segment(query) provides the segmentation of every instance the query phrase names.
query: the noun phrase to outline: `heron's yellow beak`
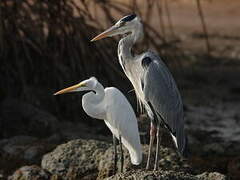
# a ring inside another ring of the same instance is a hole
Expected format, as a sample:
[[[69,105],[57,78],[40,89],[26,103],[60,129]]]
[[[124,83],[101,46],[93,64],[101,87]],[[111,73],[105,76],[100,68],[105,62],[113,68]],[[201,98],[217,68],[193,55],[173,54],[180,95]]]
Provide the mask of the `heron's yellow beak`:
[[[56,95],[57,95],[71,92],[77,89],[78,88],[87,86],[86,85],[86,83],[82,82],[81,83],[71,86],[67,88],[61,90],[53,94]]]
[[[99,40],[107,37],[111,37],[115,32],[118,28],[116,26],[112,26],[112,27],[103,32],[92,39],[91,42]]]

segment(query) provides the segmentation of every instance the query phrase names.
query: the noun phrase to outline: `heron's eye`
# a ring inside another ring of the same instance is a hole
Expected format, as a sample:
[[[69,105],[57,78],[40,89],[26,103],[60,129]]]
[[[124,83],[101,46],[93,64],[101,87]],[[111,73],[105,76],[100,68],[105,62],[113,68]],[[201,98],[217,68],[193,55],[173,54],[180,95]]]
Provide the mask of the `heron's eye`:
[[[124,26],[126,22],[122,21],[120,21],[119,26],[120,27]]]

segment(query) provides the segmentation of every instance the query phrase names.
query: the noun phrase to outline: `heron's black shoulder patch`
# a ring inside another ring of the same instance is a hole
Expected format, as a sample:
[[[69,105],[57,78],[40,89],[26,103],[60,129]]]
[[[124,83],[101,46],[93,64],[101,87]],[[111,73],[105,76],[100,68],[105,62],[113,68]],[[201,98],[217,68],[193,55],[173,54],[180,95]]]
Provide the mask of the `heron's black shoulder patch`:
[[[133,14],[129,15],[123,18],[121,21],[126,22],[133,20],[136,16],[136,14]]]
[[[147,56],[143,58],[142,61],[142,66],[145,68],[147,68],[152,61],[153,60],[149,57]]]

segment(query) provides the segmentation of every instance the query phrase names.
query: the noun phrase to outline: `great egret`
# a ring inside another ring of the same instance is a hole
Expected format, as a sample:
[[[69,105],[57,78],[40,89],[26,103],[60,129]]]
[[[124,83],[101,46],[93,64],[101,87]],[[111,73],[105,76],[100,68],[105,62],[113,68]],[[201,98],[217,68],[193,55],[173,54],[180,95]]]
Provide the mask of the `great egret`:
[[[141,164],[142,158],[142,151],[141,147],[137,121],[136,117],[131,105],[126,98],[118,89],[114,87],[110,87],[104,88],[98,81],[95,77],[92,77],[79,83],[73,86],[66,88],[55,93],[54,95],[57,95],[65,93],[80,91],[92,91],[85,94],[82,99],[82,105],[84,110],[90,117],[98,119],[103,119],[108,128],[110,129],[113,135],[113,140],[115,156],[114,169],[116,172],[117,155],[116,148],[116,144],[115,137],[119,139],[120,143],[121,157],[121,173],[123,169],[123,155],[122,151],[121,142],[128,149],[130,156],[132,164],[137,165]]]
[[[118,48],[118,58],[124,72],[131,82],[133,86],[140,105],[144,105],[151,120],[150,139],[150,144],[146,169],[149,169],[150,159],[154,138],[157,134],[157,144],[154,168],[154,171],[158,169],[160,138],[159,129],[161,125],[168,129],[174,141],[176,146],[181,154],[185,156],[186,152],[187,138],[184,129],[184,123],[183,106],[180,94],[173,78],[167,67],[158,55],[150,51],[137,55],[133,55],[132,50],[132,46],[137,42],[143,38],[143,27],[139,17],[133,14],[122,18],[114,25],[91,40],[92,41],[96,41],[108,37],[119,35],[126,35],[119,41]]]

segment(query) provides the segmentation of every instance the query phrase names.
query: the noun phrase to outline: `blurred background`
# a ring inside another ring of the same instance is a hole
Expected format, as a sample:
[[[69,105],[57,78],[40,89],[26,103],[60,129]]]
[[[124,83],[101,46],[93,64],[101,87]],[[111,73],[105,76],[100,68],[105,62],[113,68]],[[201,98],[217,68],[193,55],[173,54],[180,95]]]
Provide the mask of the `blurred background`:
[[[149,121],[141,121],[146,118],[138,109],[133,88],[120,67],[117,56],[117,44],[119,37],[91,43],[91,39],[122,17],[133,12],[140,16],[144,25],[145,37],[142,43],[136,45],[135,51],[140,52],[151,49],[159,54],[168,66],[177,83],[183,98],[186,118],[186,128],[189,134],[189,141],[192,151],[192,155],[189,161],[193,169],[193,173],[198,173],[206,171],[217,171],[236,179],[240,176],[239,140],[240,136],[240,80],[240,25],[239,21],[240,13],[240,1],[236,0],[96,0],[23,0],[19,1],[9,0],[0,0],[0,139],[0,176],[5,178],[23,165],[40,164],[42,155],[52,150],[59,144],[78,138],[111,141],[111,134],[102,121],[91,119],[84,112],[81,106],[82,93],[68,94],[57,97],[53,96],[54,92],[95,75],[104,86],[115,86],[123,92],[132,104],[140,120],[141,131],[144,136],[148,137],[146,129]],[[163,140],[163,145],[170,143]],[[35,150],[29,151],[30,147]]]

